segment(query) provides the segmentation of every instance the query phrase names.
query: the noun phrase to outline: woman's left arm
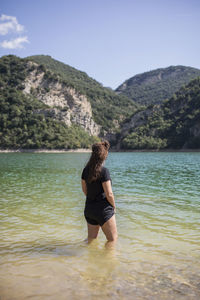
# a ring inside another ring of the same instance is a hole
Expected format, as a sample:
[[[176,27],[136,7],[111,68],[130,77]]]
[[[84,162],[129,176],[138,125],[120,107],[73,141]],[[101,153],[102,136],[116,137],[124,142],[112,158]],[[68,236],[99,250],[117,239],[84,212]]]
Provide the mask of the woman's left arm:
[[[86,197],[87,195],[87,186],[85,180],[82,179],[81,182],[82,186],[82,190]]]

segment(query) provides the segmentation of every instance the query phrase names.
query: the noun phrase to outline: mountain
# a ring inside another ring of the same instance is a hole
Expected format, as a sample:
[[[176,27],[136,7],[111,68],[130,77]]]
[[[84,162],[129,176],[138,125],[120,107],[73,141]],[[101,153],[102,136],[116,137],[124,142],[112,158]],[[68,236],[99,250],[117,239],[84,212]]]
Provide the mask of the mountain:
[[[139,74],[127,80],[116,89],[116,93],[120,95],[124,95],[135,101],[137,103],[145,105],[158,104],[162,102],[163,100],[171,98],[175,92],[179,90],[182,86],[189,83],[193,79],[200,76],[200,70],[195,68],[182,66],[169,66],[171,67],[157,69],[152,71]]]
[[[121,122],[132,113],[136,110],[136,106],[131,100],[124,96],[118,96],[111,90],[104,88],[99,83],[87,76],[87,74],[57,61],[48,56],[38,56],[22,59],[12,55],[1,57],[0,60],[0,148],[79,148],[81,147],[86,148],[94,142],[98,140],[97,136],[104,136],[110,133],[115,133],[120,127]]]
[[[200,76],[190,82],[188,85],[184,86],[169,99],[165,100],[162,104],[150,106],[144,109],[140,109],[129,118],[122,126],[120,136],[118,139],[118,148],[131,149],[200,149]]]
[[[78,70],[70,66],[58,61],[54,59],[49,56],[41,55],[37,55],[35,56],[27,57],[27,61],[32,61],[40,65],[44,66],[46,70],[54,74],[58,75],[60,79],[65,85],[75,91],[80,95],[84,95],[87,99],[87,101],[91,104],[92,114],[94,120],[97,124],[101,126],[101,135],[105,135],[105,132],[109,132],[116,131],[116,129],[120,127],[120,123],[132,112],[136,110],[137,105],[127,97],[123,95],[116,95],[116,93],[109,88],[105,88],[99,83],[95,80],[91,78],[84,72]]]
[[[134,149],[189,149],[193,148],[200,149],[200,76],[182,87],[169,98],[158,104],[151,104],[147,106],[137,104],[132,100],[122,95],[118,95],[109,88],[105,88],[99,83],[91,78],[87,74],[55,60],[48,56],[35,56],[22,59],[12,55],[0,57],[0,148],[16,149],[21,148],[26,149],[35,148],[54,149],[87,148],[93,143],[103,137],[109,139],[113,148],[118,150],[123,149],[127,150]]]
[[[13,56],[5,56],[0,59],[0,149],[16,149],[20,148],[27,149],[34,148],[57,149],[64,148],[68,149],[73,148],[87,148],[99,138],[92,136],[87,132],[78,124],[70,122],[70,116],[75,116],[77,112],[71,110],[66,101],[66,105],[56,106],[54,104],[59,102],[60,96],[62,99],[62,92],[57,79],[51,74],[51,79],[49,74],[45,71],[43,67],[23,59]],[[88,116],[86,116],[86,125],[89,121],[93,125],[89,107],[85,109],[88,111]],[[70,94],[66,92],[66,99],[70,98]],[[76,104],[75,110],[80,108]],[[53,90],[50,92],[50,87]]]

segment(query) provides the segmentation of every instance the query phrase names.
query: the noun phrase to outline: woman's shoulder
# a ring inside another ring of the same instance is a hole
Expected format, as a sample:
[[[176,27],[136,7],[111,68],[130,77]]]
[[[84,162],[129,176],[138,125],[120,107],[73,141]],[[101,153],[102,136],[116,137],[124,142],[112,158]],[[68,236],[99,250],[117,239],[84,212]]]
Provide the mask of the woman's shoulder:
[[[82,179],[86,179],[86,178],[88,175],[89,170],[87,164],[83,169],[82,173],[82,177],[81,175]]]
[[[103,166],[102,165],[101,174],[101,180],[104,181],[111,180],[110,175],[109,169]]]
[[[83,171],[88,169],[88,165],[86,165],[83,169]]]
[[[109,169],[107,167],[103,166],[102,167],[101,172],[104,173],[105,172],[109,172]]]

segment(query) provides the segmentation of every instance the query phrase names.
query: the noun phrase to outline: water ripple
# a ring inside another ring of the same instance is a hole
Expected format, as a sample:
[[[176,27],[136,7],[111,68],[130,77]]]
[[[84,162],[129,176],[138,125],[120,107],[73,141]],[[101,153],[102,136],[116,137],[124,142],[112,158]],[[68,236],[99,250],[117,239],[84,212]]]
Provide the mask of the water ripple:
[[[117,283],[118,295],[113,292],[114,298],[119,300],[120,288],[124,293],[136,284],[134,293],[137,294],[137,287],[145,299],[145,290],[155,299],[154,288],[158,295],[164,284],[168,293],[173,290],[172,298],[176,299],[177,294],[174,289],[179,289],[184,293],[189,290],[190,281],[194,285],[190,290],[191,295],[197,295],[197,281],[198,275],[196,270],[199,266],[200,250],[200,153],[111,153],[106,161],[106,165],[110,170],[117,207],[116,217],[119,235],[117,250],[118,268],[113,273],[113,277]],[[17,154],[0,154],[0,224],[1,230],[0,241],[1,267],[0,276],[1,280],[9,279],[15,274],[15,282],[20,277],[27,278],[28,274],[26,265],[33,269],[29,278],[41,280],[42,273],[45,277],[49,272],[44,273],[41,265],[47,263],[50,276],[58,278],[62,281],[59,274],[64,274],[72,286],[76,283],[78,277],[83,284],[94,281],[102,284],[101,295],[104,290],[109,291],[109,276],[105,276],[105,268],[110,260],[105,260],[106,255],[101,249],[105,241],[104,234],[100,234],[98,243],[86,248],[82,242],[87,232],[83,212],[85,199],[81,191],[80,182],[81,171],[87,160],[89,154]],[[177,278],[181,276],[180,284],[175,284],[172,278]],[[56,276],[50,271],[53,264]],[[73,281],[66,273],[74,274]],[[151,276],[161,283],[155,284]],[[182,286],[184,279],[187,284],[187,288]],[[83,291],[87,290],[88,286],[83,285]],[[133,299],[127,294],[126,299]],[[143,291],[141,287],[140,279],[143,284]]]

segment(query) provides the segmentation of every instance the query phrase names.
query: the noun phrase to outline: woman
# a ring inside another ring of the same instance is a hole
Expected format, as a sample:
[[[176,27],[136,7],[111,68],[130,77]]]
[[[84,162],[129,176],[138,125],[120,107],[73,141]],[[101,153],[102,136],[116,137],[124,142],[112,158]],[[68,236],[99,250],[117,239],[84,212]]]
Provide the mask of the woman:
[[[84,214],[87,222],[88,228],[88,238],[87,240],[89,244],[93,239],[97,238],[100,227],[101,227],[107,239],[106,246],[110,246],[114,245],[117,239],[117,230],[115,216],[115,203],[114,196],[112,191],[111,180],[109,172],[103,165],[108,155],[108,151],[110,147],[109,141],[104,141],[97,143],[93,144],[92,149],[92,153],[90,158],[86,166],[83,170],[82,175],[82,190],[86,196],[86,200]]]

